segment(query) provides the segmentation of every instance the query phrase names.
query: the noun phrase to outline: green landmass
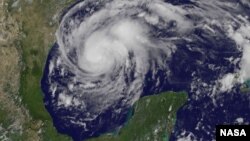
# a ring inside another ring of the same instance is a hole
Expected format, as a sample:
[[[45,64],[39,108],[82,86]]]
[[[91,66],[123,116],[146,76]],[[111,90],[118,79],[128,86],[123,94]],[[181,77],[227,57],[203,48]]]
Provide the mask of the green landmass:
[[[21,72],[20,93],[21,97],[22,95],[23,102],[27,107],[31,115],[34,119],[50,120],[50,118],[44,107],[42,94],[40,86],[40,82],[43,72],[43,70],[48,53],[49,50],[55,41],[55,32],[58,25],[58,18],[53,19],[54,16],[60,16],[58,14],[61,9],[70,3],[70,1],[62,0],[41,0],[43,1],[37,0],[39,1],[32,1],[32,3],[24,2],[18,5],[22,8],[20,13],[17,9],[10,8],[13,13],[20,22],[22,36],[17,44],[17,45],[21,47],[22,53],[23,71]]]
[[[144,97],[134,104],[134,114],[125,126],[120,130],[118,134],[109,134],[88,140],[89,141],[168,141],[170,135],[173,130],[175,124],[176,118],[176,113],[179,108],[187,101],[187,94],[183,93],[168,92],[160,94],[151,96]]]
[[[241,93],[246,94],[248,94],[250,91],[250,80],[247,80],[244,84],[243,86],[242,84],[240,91],[241,89]]]
[[[23,141],[71,141],[70,137],[58,133],[53,125],[52,120],[45,108],[43,102],[43,98],[40,86],[40,82],[47,55],[49,50],[55,41],[55,32],[58,26],[59,14],[62,10],[64,8],[70,5],[75,0],[3,0],[4,10],[4,16],[10,18],[10,23],[6,23],[6,29],[10,30],[11,43],[9,39],[8,39],[1,49],[2,52],[9,52],[10,54],[1,55],[2,59],[0,64],[12,63],[14,62],[16,66],[15,71],[9,68],[15,65],[10,66],[6,65],[4,72],[0,68],[2,76],[9,76],[3,79],[6,80],[16,78],[3,84],[3,94],[0,87],[0,140]],[[172,130],[175,122],[176,110],[185,102],[187,97],[184,93],[171,93],[173,92],[141,98],[134,106],[134,114],[128,122],[125,127],[120,130],[116,135],[106,135],[90,140],[91,141],[130,141],[154,139],[158,141],[163,141],[168,140],[168,137]],[[14,85],[15,80],[20,80],[20,89],[18,84]],[[169,106],[172,106],[172,110],[168,112]],[[0,19],[1,19],[3,11],[0,11]],[[19,88],[18,92],[13,90]],[[15,50],[17,54],[13,54]]]
[[[28,141],[26,140],[36,141],[40,140],[47,141],[67,141],[72,139],[64,135],[58,133],[54,127],[51,118],[45,108],[43,102],[43,97],[40,86],[40,81],[42,76],[43,70],[48,52],[51,47],[55,41],[55,32],[58,25],[59,18],[59,14],[62,10],[64,8],[70,5],[74,0],[4,0],[3,4],[7,10],[6,14],[10,14],[17,24],[18,22],[19,34],[18,38],[14,42],[15,46],[18,50],[20,54],[20,64],[21,68],[19,96],[21,99],[21,103],[25,108],[28,112],[28,116],[26,117],[26,121],[22,121],[21,125],[22,125],[24,133],[21,133],[20,137],[11,137],[15,135],[7,135],[7,138],[16,141]],[[12,123],[7,120],[10,115],[8,110],[5,118],[0,117],[0,121],[5,123],[5,124]],[[4,110],[0,110],[0,114],[5,111]],[[11,116],[16,116],[13,113]]]

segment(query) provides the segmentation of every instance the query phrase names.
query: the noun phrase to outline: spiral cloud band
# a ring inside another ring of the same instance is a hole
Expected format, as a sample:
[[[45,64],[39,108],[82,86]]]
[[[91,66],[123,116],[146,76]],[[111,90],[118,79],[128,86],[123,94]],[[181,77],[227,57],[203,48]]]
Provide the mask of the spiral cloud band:
[[[249,40],[250,27],[247,12],[242,12],[243,7],[249,6],[249,2],[242,0],[238,7],[234,7],[235,2],[212,1],[186,1],[186,3],[179,4],[174,1],[152,0],[84,0],[72,5],[64,14],[61,20],[60,25],[56,33],[57,41],[50,52],[45,69],[42,84],[44,95],[45,106],[53,118],[54,124],[60,132],[71,135],[74,140],[81,140],[115,130],[122,126],[126,119],[127,114],[132,105],[142,96],[169,90],[174,91],[187,91],[191,100],[195,100],[209,98],[215,106],[217,95],[232,91],[235,85],[240,85],[250,78],[246,72],[249,71],[250,59],[246,56],[250,53]],[[191,131],[181,130],[176,134],[180,138],[195,136]],[[244,15],[239,15],[240,11]]]
[[[73,92],[70,96],[76,95],[74,96],[81,101],[80,106],[84,105],[80,111],[86,111],[86,109],[91,108],[91,113],[88,118],[93,121],[95,117],[90,117],[102,112],[114,105],[117,101],[122,100],[120,104],[126,107],[131,106],[140,96],[142,92],[144,77],[150,68],[149,59],[149,56],[154,57],[150,59],[163,67],[163,62],[169,58],[174,47],[169,41],[159,40],[149,37],[150,30],[144,16],[137,15],[141,12],[131,10],[129,13],[123,13],[126,11],[137,6],[135,2],[127,6],[126,0],[124,3],[115,3],[108,4],[102,9],[96,13],[90,16],[87,14],[80,19],[76,18],[75,11],[78,11],[90,3],[87,1],[86,1],[73,7],[64,17],[61,22],[62,23],[57,33],[57,41],[62,55],[60,64],[62,64],[69,67],[72,72],[76,75],[72,81],[71,86],[76,93]],[[161,54],[164,54],[166,58],[164,61],[157,57]],[[63,97],[61,104],[72,105],[66,102]],[[76,80],[81,84],[77,86],[74,85]],[[89,99],[93,100],[88,105]],[[103,4],[98,2],[96,6]],[[139,20],[133,18],[140,18]]]

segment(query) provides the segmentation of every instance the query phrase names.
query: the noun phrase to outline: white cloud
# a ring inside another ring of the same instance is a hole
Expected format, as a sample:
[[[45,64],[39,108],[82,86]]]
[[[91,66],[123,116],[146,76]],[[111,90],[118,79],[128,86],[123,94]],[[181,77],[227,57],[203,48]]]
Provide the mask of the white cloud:
[[[235,74],[234,74],[228,73],[230,74],[226,74],[220,81],[221,85],[222,85],[220,89],[220,90],[224,92],[232,89],[235,83]]]
[[[66,93],[61,93],[60,95],[59,93],[58,102],[58,106],[62,106],[63,104],[64,107],[68,107],[72,105],[72,101],[73,97],[69,95],[64,94]]]
[[[229,35],[237,44],[241,49],[243,54],[242,55],[240,66],[241,66],[239,73],[240,73],[239,80],[242,83],[250,79],[250,33],[250,24],[249,22],[247,23],[242,23],[240,28],[236,30],[232,30],[234,29],[230,26],[229,31]],[[246,19],[245,21],[247,21]]]

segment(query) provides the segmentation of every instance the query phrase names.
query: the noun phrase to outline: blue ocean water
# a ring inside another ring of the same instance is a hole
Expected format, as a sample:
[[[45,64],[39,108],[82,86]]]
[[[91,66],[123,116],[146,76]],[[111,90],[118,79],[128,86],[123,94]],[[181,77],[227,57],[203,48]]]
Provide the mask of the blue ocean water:
[[[177,120],[175,128],[170,138],[171,141],[175,141],[184,133],[187,135],[192,133],[191,139],[206,140],[210,141],[215,138],[215,125],[222,124],[238,124],[236,121],[237,118],[243,118],[245,123],[250,123],[250,105],[249,94],[241,94],[240,85],[236,85],[230,92],[217,93],[215,96],[211,97],[209,91],[201,89],[199,94],[195,93],[193,89],[198,89],[201,83],[193,83],[196,78],[208,84],[211,84],[215,82],[221,74],[233,73],[239,68],[239,64],[233,64],[225,58],[231,57],[236,58],[241,57],[242,53],[238,51],[235,42],[228,38],[223,31],[215,37],[211,37],[204,29],[195,28],[189,36],[194,40],[190,42],[183,40],[177,40],[176,43],[177,49],[170,60],[167,60],[165,63],[169,70],[170,75],[166,75],[166,70],[162,69],[157,69],[157,72],[149,71],[146,75],[143,90],[142,97],[144,96],[167,91],[187,91],[189,98],[188,102],[177,112]],[[44,103],[53,120],[54,125],[59,132],[70,136],[76,141],[80,141],[92,137],[98,136],[104,133],[113,131],[118,127],[124,124],[127,120],[130,108],[125,108],[121,105],[117,104],[117,106],[111,108],[104,112],[94,121],[90,123],[93,130],[86,131],[82,126],[75,126],[63,118],[76,113],[79,118],[85,115],[75,109],[58,109],[54,107],[56,101],[51,97],[50,84],[54,81],[63,87],[67,87],[67,80],[75,74],[68,72],[63,76],[60,75],[62,69],[54,69],[54,74],[49,76],[49,68],[51,60],[59,56],[59,47],[56,42],[49,53],[45,67],[43,77],[41,81],[41,86],[44,93]],[[167,2],[177,5],[188,4],[192,4],[192,2],[185,0],[168,0]],[[74,17],[80,17],[88,13],[83,9],[75,13]],[[155,34],[155,36],[171,36],[176,33],[167,33],[163,31],[159,34]],[[120,116],[113,116],[113,111],[119,108],[123,108],[121,112]],[[208,66],[212,64],[218,68],[217,70],[211,70]],[[55,94],[57,98],[59,93],[63,90],[58,90]],[[99,9],[94,4],[93,6],[95,10]],[[159,81],[159,85],[155,88],[155,84]],[[153,27],[158,31],[157,27]],[[194,84],[196,88],[192,88]]]

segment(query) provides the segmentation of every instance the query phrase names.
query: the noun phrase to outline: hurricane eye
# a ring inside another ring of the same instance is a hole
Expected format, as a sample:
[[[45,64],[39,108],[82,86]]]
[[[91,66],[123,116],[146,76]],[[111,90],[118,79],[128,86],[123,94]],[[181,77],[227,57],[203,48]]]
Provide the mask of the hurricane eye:
[[[181,111],[196,115],[200,109],[205,109],[206,114],[198,113],[197,117],[210,115],[208,107],[213,104],[215,95],[233,92],[238,90],[235,86],[240,85],[250,78],[248,71],[250,64],[249,54],[250,50],[249,42],[250,36],[249,20],[248,15],[241,16],[227,10],[232,8],[231,1],[226,4],[222,1],[211,0],[211,1],[202,0],[196,1],[190,0],[85,0],[78,1],[65,11],[56,33],[56,42],[50,52],[45,69],[42,84],[44,95],[45,106],[56,121],[55,125],[59,131],[66,132],[75,139],[86,139],[115,130],[123,126],[130,109],[141,97],[167,91],[187,91],[190,100]],[[203,103],[204,98],[211,103],[192,108]],[[200,122],[190,118],[192,123]],[[186,123],[184,129],[190,129]],[[177,126],[184,125],[181,121]],[[208,122],[208,126],[214,127]],[[214,140],[212,139],[199,139],[203,140]]]

